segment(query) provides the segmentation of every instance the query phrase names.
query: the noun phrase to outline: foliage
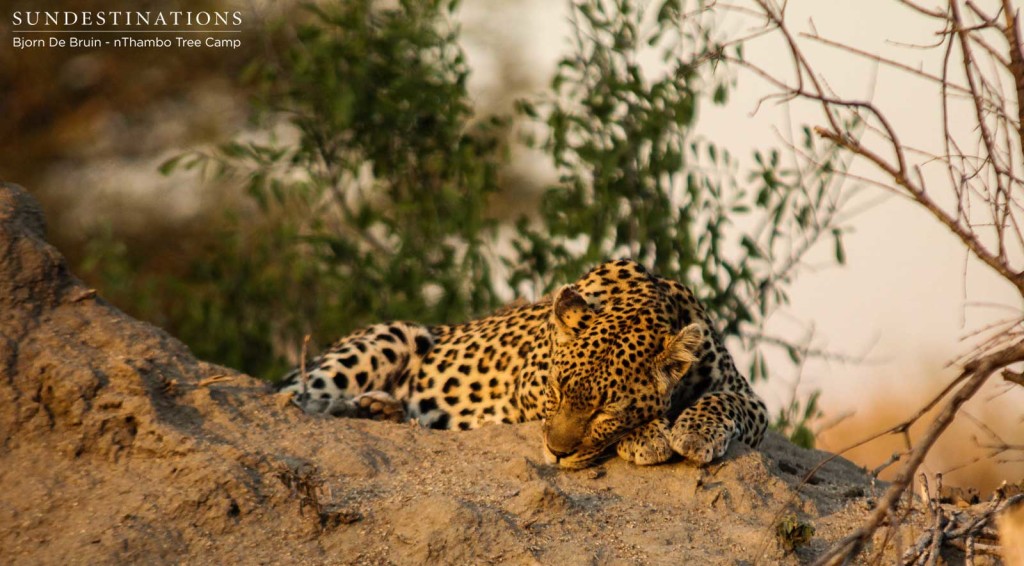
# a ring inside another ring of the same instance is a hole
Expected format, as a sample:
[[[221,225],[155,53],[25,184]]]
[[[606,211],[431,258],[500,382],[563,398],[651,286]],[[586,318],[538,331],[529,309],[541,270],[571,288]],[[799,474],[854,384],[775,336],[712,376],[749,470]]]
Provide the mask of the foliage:
[[[377,10],[364,0],[308,7],[313,20],[299,26],[276,60],[259,64],[252,72],[261,93],[257,100],[261,127],[272,128],[274,117],[287,116],[299,135],[296,143],[230,141],[213,151],[188,153],[165,164],[164,170],[199,167],[218,178],[242,178],[257,210],[247,212],[245,221],[232,221],[219,252],[199,260],[188,285],[224,283],[226,295],[182,315],[176,329],[187,337],[205,335],[226,348],[211,357],[232,363],[240,359],[231,335],[256,333],[294,343],[311,329],[321,340],[378,320],[405,318],[429,322],[461,319],[497,306],[488,254],[495,226],[485,215],[487,199],[497,189],[497,170],[504,156],[499,119],[475,124],[466,88],[468,70],[453,29],[444,30],[445,3],[405,1],[396,9]],[[244,246],[229,236],[240,230],[254,238]],[[225,327],[198,328],[210,320],[226,322]],[[241,366],[261,373],[267,363]],[[271,353],[274,344],[263,343],[259,349]],[[247,226],[252,217],[263,224]]]
[[[314,295],[321,304],[332,304],[330,283],[325,281],[302,247],[295,245],[296,237],[292,225],[256,215],[245,220],[237,214],[229,214],[223,225],[216,229],[182,273],[174,276],[140,269],[147,259],[138,257],[107,227],[89,240],[81,273],[87,280],[98,281],[104,297],[136,317],[151,321],[186,341],[197,356],[258,374],[278,375],[290,365],[282,356],[283,345],[298,332],[306,331],[296,323],[304,317],[315,321],[317,302],[309,300]]]
[[[776,526],[776,537],[780,544],[788,554],[809,543],[815,532],[815,528],[811,524],[800,521],[796,516],[791,514],[783,517]]]
[[[810,425],[823,415],[818,405],[820,391],[813,391],[806,400],[800,400],[794,396],[786,407],[780,408],[777,416],[771,427],[784,435],[793,443],[804,448],[813,449],[815,445],[815,434]]]

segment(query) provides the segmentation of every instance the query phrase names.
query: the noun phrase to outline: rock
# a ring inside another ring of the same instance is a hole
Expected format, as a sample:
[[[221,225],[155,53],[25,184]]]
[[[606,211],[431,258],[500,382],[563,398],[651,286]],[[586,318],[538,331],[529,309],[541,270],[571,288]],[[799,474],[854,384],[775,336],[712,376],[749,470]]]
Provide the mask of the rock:
[[[262,381],[195,359],[186,346],[159,329],[126,316],[71,274],[63,257],[45,241],[45,223],[35,201],[17,185],[0,185],[0,486],[0,563],[233,562],[262,563],[347,563],[672,564],[797,563],[839,539],[866,516],[864,497],[876,494],[867,476],[841,458],[823,467],[812,483],[802,484],[800,475],[826,455],[799,449],[773,434],[758,451],[736,447],[721,461],[701,471],[678,462],[640,468],[613,457],[600,468],[573,472],[555,469],[541,463],[539,423],[489,427],[467,432],[432,431],[394,423],[310,417],[271,393]],[[796,514],[816,532],[801,555],[786,555],[771,541],[782,512]]]

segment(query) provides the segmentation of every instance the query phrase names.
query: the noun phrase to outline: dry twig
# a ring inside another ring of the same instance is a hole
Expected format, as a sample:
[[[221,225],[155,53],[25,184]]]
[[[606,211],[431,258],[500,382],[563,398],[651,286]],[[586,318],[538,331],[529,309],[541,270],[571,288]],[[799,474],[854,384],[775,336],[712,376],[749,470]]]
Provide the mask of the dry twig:
[[[223,374],[216,375],[201,379],[197,384],[197,387],[207,387],[213,384],[234,380],[235,378],[234,376]]]
[[[308,345],[311,338],[311,334],[306,334],[303,339],[300,357],[300,374],[301,392],[299,399],[304,403],[309,400],[308,383],[308,375],[306,367],[308,350]]]

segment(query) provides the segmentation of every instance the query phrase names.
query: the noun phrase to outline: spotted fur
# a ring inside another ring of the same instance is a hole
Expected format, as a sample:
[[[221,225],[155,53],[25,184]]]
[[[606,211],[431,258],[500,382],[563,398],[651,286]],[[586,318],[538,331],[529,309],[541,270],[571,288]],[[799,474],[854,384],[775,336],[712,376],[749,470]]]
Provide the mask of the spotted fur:
[[[700,466],[722,456],[734,438],[756,447],[767,427],[766,408],[741,375],[694,295],[678,282],[652,275],[636,262],[621,260],[601,264],[576,282],[535,303],[511,305],[490,316],[462,324],[429,326],[405,322],[374,325],[343,338],[310,363],[305,391],[297,369],[283,379],[279,389],[296,393],[296,402],[307,411],[341,416],[398,420],[413,419],[428,427],[444,429],[472,429],[488,423],[511,423],[543,419],[544,453],[549,461],[570,469],[589,466],[615,446],[619,455],[642,466],[662,462],[677,454]]]

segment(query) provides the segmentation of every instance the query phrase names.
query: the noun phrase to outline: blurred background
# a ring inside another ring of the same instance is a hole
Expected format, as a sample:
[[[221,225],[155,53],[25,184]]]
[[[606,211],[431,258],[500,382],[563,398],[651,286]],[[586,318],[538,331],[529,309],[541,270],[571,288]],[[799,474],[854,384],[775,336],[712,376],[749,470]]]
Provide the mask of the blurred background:
[[[971,331],[1021,314],[1020,296],[970,258],[947,230],[907,202],[807,166],[786,150],[803,144],[801,128],[821,121],[813,107],[762,101],[772,86],[726,61],[707,65],[707,53],[757,29],[758,22],[684,2],[662,19],[663,3],[623,2],[648,9],[643,15],[587,13],[585,5],[541,0],[483,0],[449,3],[320,2],[316,11],[290,2],[196,1],[125,3],[51,0],[45,10],[240,10],[244,17],[242,49],[13,49],[6,38],[0,58],[0,179],[26,186],[45,206],[51,241],[68,257],[74,271],[115,305],[180,337],[200,356],[270,379],[295,362],[304,333],[321,346],[355,327],[388,317],[451,322],[478,315],[519,295],[534,299],[606,256],[630,255],[693,286],[717,316],[739,362],[768,403],[781,430],[803,444],[836,451],[912,414],[957,373],[948,364],[969,349]],[[1024,476],[1021,451],[987,457],[991,443],[1024,444],[1024,391],[995,377],[939,444],[926,465],[929,472],[948,472],[945,482],[985,490]],[[792,0],[788,15],[795,26],[918,66],[934,68],[939,53],[906,47],[934,42],[932,23],[888,0]],[[933,88],[861,58],[820,45],[808,51],[837,93],[876,101],[921,148],[935,146],[939,100]],[[768,35],[745,42],[737,55],[785,78],[790,66],[779,38]],[[846,454],[871,470],[903,446],[900,438],[885,438]],[[847,165],[810,141],[803,154],[842,171]],[[822,187],[809,196],[800,186]]]

